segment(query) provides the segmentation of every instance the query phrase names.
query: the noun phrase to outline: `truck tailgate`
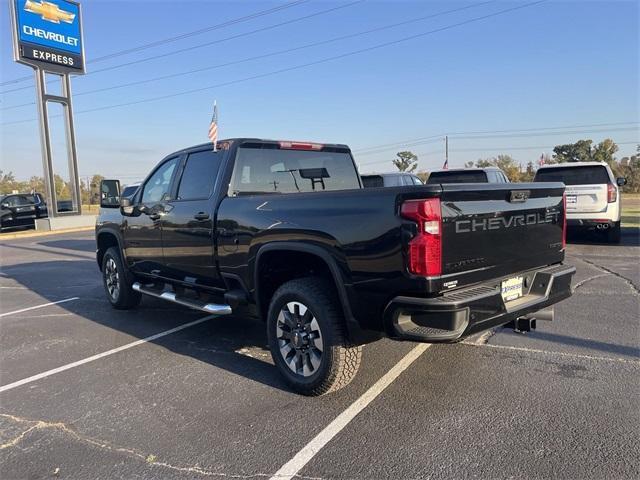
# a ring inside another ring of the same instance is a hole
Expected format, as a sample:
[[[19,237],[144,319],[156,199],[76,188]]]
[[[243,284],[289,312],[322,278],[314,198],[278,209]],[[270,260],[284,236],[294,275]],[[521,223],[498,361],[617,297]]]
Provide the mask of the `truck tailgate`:
[[[442,288],[446,289],[506,276],[529,269],[559,262],[564,259],[563,234],[564,219],[563,202],[564,185],[560,183],[537,183],[515,184],[467,184],[443,185],[441,197],[442,219]]]

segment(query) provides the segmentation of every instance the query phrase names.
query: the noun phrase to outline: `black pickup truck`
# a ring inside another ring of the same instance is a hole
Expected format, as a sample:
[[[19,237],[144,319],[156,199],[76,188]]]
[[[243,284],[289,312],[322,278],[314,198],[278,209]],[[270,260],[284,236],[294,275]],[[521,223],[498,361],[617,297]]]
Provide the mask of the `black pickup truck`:
[[[531,322],[549,315],[549,306],[570,296],[573,267],[564,265],[565,233],[564,185],[560,183],[437,185],[363,188],[350,150],[346,145],[275,141],[245,138],[220,141],[215,153],[210,143],[178,151],[164,158],[149,175],[132,198],[119,197],[119,182],[109,179],[102,184],[102,208],[96,225],[97,257],[107,296],[114,308],[133,308],[144,293],[217,315],[228,314],[239,307],[264,320],[274,362],[293,389],[306,395],[320,395],[348,385],[359,367],[362,345],[385,336],[400,340],[431,342],[456,342],[472,334],[510,322]]]

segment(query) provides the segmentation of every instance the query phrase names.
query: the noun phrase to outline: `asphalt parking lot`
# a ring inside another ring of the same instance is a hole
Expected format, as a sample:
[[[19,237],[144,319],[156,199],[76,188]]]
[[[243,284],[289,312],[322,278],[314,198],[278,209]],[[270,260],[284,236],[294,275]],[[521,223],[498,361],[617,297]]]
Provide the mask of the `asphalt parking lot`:
[[[424,347],[386,340],[365,347],[363,363],[354,384],[335,394],[319,398],[303,398],[288,391],[271,361],[262,324],[236,316],[212,318],[146,297],[137,311],[112,311],[105,298],[95,258],[92,232],[0,241],[0,478],[271,478],[277,473],[315,479],[427,478],[640,478],[640,248],[637,230],[625,232],[620,246],[602,245],[579,236],[569,245],[567,262],[577,266],[574,296],[556,307],[556,319],[525,336],[503,329],[458,344]],[[329,426],[325,443],[316,436]],[[370,404],[359,398],[367,392]]]

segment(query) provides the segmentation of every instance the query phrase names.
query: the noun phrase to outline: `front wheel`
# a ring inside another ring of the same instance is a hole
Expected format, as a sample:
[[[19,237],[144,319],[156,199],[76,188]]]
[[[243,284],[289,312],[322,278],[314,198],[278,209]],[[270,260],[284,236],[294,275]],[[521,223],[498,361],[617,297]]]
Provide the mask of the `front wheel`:
[[[357,372],[361,360],[362,346],[352,346],[347,339],[344,316],[330,285],[320,279],[311,277],[289,281],[278,288],[271,301],[267,321],[268,337],[272,357],[280,372],[292,389],[304,395],[317,396],[335,391],[349,384]]]
[[[133,289],[130,281],[124,267],[119,251],[116,247],[111,247],[104,253],[102,264],[102,269],[103,283],[107,297],[112,306],[117,309],[130,309],[138,305],[141,300],[141,294]]]

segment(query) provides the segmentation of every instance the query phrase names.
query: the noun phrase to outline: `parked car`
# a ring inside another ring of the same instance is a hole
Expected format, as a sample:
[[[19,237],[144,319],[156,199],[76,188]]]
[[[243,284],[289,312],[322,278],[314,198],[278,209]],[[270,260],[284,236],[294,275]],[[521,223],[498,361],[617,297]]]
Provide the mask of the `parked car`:
[[[0,198],[0,230],[8,228],[30,226],[34,226],[35,219],[47,217],[46,208],[41,195],[37,194],[14,194],[6,195]]]
[[[609,165],[604,162],[574,162],[542,166],[538,169],[533,182],[563,182],[566,186],[566,198],[567,226],[572,229],[596,230],[605,234],[609,242],[616,243],[620,242],[621,236],[621,195],[618,187],[626,185],[626,179],[621,177],[616,179]]]
[[[431,172],[427,180],[426,184],[444,184],[467,183],[510,183],[509,179],[501,169],[496,167],[485,167],[483,168],[442,169]]]
[[[122,188],[121,197],[124,198],[131,198],[134,196],[141,184],[141,182],[135,182],[137,183],[132,183],[127,185]]]
[[[514,320],[522,328],[535,326],[535,319],[551,316],[548,307],[571,295],[571,279],[576,269],[565,264],[563,183],[436,185],[416,185],[364,190],[349,148],[340,144],[324,144],[239,138],[221,141],[215,153],[210,143],[175,152],[159,162],[131,199],[120,197],[118,180],[103,180],[101,212],[96,225],[96,255],[108,301],[117,309],[134,308],[145,294],[216,315],[225,315],[244,305],[265,321],[269,345],[275,365],[292,389],[307,395],[320,395],[347,386],[359,368],[363,344],[385,337],[422,342],[456,342],[470,335]]]
[[[423,185],[423,182],[417,176],[410,173],[402,172],[395,172],[391,173],[373,174],[362,175],[361,177],[364,188],[387,187],[410,185]]]

